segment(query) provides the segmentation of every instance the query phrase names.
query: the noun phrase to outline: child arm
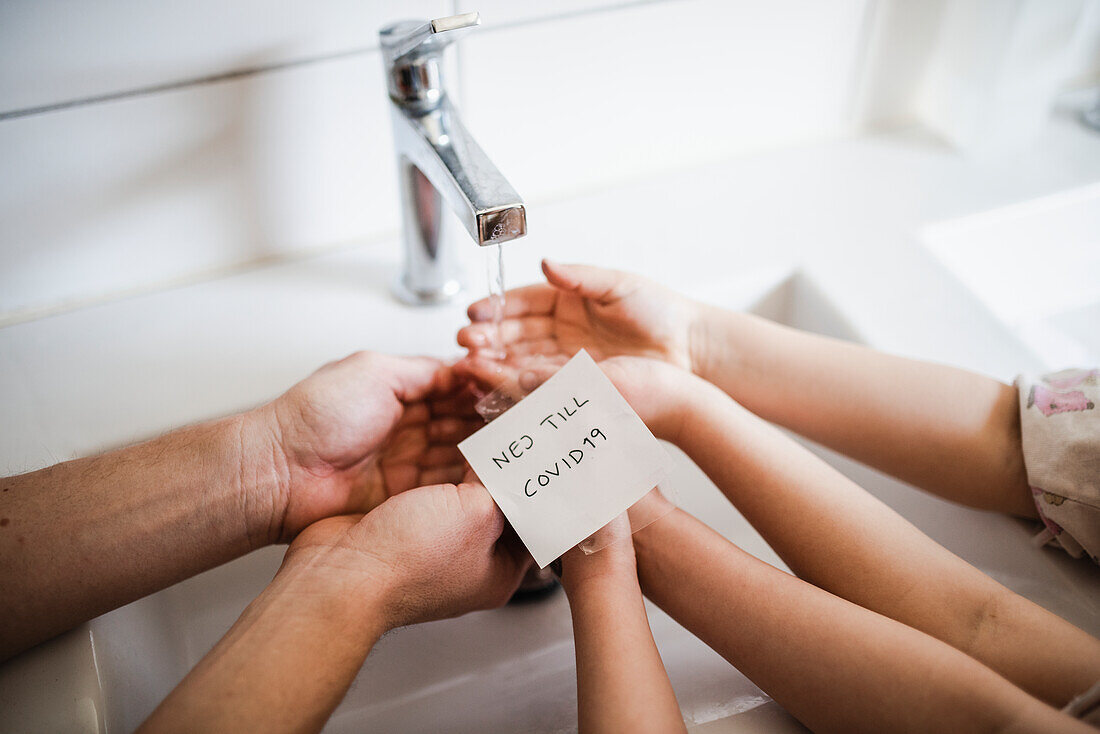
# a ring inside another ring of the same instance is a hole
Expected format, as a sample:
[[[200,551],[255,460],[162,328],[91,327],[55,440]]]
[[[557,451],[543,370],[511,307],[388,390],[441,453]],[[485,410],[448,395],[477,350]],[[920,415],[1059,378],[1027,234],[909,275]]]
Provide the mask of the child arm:
[[[602,532],[614,532],[617,540],[588,557],[576,547],[562,557],[562,582],[570,602],[576,650],[579,731],[588,734],[628,731],[656,733],[686,731],[674,693],[651,634],[637,577],[629,525],[623,516]]]
[[[865,347],[788,328],[754,316],[696,302],[634,274],[585,265],[564,265],[543,261],[547,282],[508,292],[501,334],[508,359],[521,361],[527,355],[570,357],[583,346],[598,360],[614,356],[647,356],[686,368],[718,386],[756,414],[933,493],[970,506],[1036,518],[1024,468],[1016,390],[993,379],[955,368],[892,356]],[[458,332],[458,342],[476,352],[493,343],[492,304],[487,299],[470,305],[472,324]]]
[[[1088,732],[1089,727],[1036,700],[973,659],[927,635],[823,591],[750,556],[688,514],[676,510],[636,534],[639,574],[645,595],[729,661],[813,731],[989,731],[1039,731]]]
[[[942,497],[976,508],[997,510],[1025,517],[1036,517],[1023,460],[1017,391],[1014,387],[962,369],[889,355],[869,348],[785,327],[755,316],[701,306],[699,346],[693,360],[694,372],[716,385],[757,415]]]
[[[711,479],[799,577],[854,603],[934,636],[990,667],[1040,699],[1061,706],[1100,679],[1100,640],[1004,587],[933,541],[893,510],[808,451],[732,401],[717,388],[681,370],[654,361],[619,358],[600,365],[657,436],[677,443]]]

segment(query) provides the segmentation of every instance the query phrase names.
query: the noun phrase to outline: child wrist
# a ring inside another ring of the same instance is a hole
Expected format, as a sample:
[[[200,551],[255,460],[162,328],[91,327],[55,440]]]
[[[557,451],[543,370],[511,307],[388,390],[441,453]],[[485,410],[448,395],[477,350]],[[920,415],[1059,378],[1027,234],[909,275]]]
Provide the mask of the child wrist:
[[[598,570],[573,567],[571,570],[567,565],[563,570],[561,583],[568,597],[572,598],[579,594],[587,596],[598,595],[614,595],[633,592],[638,585],[635,568],[603,568]]]
[[[710,305],[698,302],[693,302],[693,313],[689,322],[688,333],[688,354],[689,370],[696,375],[705,376],[709,371],[715,346],[713,337],[714,329],[713,323],[716,317],[718,309]]]

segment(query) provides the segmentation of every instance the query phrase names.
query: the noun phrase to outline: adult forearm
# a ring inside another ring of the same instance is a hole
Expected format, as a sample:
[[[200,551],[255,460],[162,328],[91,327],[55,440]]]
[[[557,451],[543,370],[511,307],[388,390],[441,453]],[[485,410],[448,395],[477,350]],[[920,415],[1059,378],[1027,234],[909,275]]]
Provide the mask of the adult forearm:
[[[1074,722],[1032,698],[969,657],[924,634],[827,593],[753,558],[690,516],[678,510],[635,534],[640,579],[646,595],[740,670],[814,731],[998,731],[1020,722],[1073,730]]]
[[[248,414],[184,429],[145,443],[93,457],[66,462],[44,470],[1,480],[0,507],[0,554],[6,561],[0,565],[0,611],[6,620],[0,631],[0,658],[4,658],[86,620],[238,556],[269,541],[268,530],[280,481],[270,462],[271,452],[255,448],[266,440],[255,416]]]
[[[637,580],[632,576],[628,579],[590,579],[578,584],[566,583],[571,609],[576,652],[578,696],[579,730],[585,733],[630,731],[635,732],[670,732],[683,730],[683,723],[676,699],[651,633]]]
[[[920,532],[897,513],[802,447],[725,397],[701,392],[687,404],[689,417],[678,437],[679,446],[702,468],[797,575],[841,597],[927,633],[972,656],[1044,700],[1063,704],[1100,677],[1100,641],[1029,601],[1010,592]]]
[[[320,731],[345,694],[370,650],[385,630],[381,588],[364,583],[342,582],[314,563],[288,570],[284,568],[266,590],[244,612],[232,628],[152,714],[139,731],[148,733],[221,731],[279,733]]]
[[[865,347],[788,328],[749,314],[733,313],[713,307],[703,307],[693,342],[695,372],[724,390],[751,411],[811,439],[936,494],[968,505],[1031,517],[1035,515],[1023,465],[1016,389],[990,378],[956,368],[892,356]]]

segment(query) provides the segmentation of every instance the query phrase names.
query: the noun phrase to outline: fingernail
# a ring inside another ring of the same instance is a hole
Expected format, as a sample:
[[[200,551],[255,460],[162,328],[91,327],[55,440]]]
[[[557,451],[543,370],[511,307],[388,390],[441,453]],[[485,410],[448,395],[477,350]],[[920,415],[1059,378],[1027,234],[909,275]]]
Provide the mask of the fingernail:
[[[487,336],[483,333],[475,333],[472,338],[472,341],[475,346],[487,346],[489,342]]]
[[[519,379],[519,383],[521,388],[528,391],[535,389],[539,384],[539,377],[537,373],[532,371],[522,373]]]

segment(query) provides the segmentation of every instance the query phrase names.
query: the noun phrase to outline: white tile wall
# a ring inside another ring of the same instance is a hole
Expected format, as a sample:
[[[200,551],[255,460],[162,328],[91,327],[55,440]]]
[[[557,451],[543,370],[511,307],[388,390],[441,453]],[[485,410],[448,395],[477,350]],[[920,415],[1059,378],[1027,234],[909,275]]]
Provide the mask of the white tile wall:
[[[879,0],[874,4],[873,23],[869,33],[870,40],[861,87],[857,94],[857,113],[864,125],[880,128],[895,127],[911,124],[917,115],[914,103],[914,95],[935,45],[941,16],[948,0],[923,0],[919,3],[908,0]]]
[[[374,52],[347,59],[0,122],[0,159],[7,170],[19,173],[0,177],[0,312],[17,315],[64,301],[81,301],[104,293],[123,292],[294,250],[336,244],[396,229],[397,216],[391,135],[379,54]]]
[[[917,91],[915,106],[922,122],[954,146],[970,154],[981,155],[1023,147],[1035,140],[1046,126],[1058,89],[1095,67],[1099,59],[1089,59],[1086,54],[1096,49],[1095,39],[1100,33],[1100,0],[1018,0],[1010,4],[994,0],[957,0],[946,5],[938,27],[934,49]]]
[[[857,105],[865,126],[876,128],[921,124],[962,149],[973,151],[1004,137],[1015,145],[1027,144],[1026,136],[1003,135],[1003,128],[1026,126],[1025,117],[1032,118],[1032,131],[1043,124],[1058,89],[1100,85],[1100,0],[1019,0],[1009,3],[992,0],[875,0],[870,46]],[[962,129],[972,124],[975,130],[966,135]]]
[[[388,113],[378,53],[362,51],[333,58],[315,58],[375,44],[377,27],[396,18],[479,9],[485,26],[460,46],[462,106],[467,123],[530,205],[531,227],[537,227],[540,200],[741,152],[848,133],[853,129],[852,98],[871,0],[781,0],[765,4],[741,0],[564,0],[558,3],[461,0],[330,0],[274,4],[108,0],[88,5],[51,0],[0,2],[0,111],[61,103],[289,62],[293,65],[0,120],[0,325],[87,303],[196,278],[244,263],[359,240],[395,236],[398,219]]]
[[[675,2],[633,4],[617,10],[544,21],[471,36],[459,49],[463,81],[463,110],[470,128],[523,196],[534,199],[732,154],[847,133],[852,129],[851,105],[867,0],[753,2],[749,0],[682,0]],[[537,226],[537,211],[531,212],[531,227]]]
[[[145,0],[97,0],[93,2],[73,2],[69,0],[4,0],[0,5],[0,113],[186,80],[363,48],[377,48],[377,28],[389,20],[405,17],[429,17],[447,13],[450,0],[407,0],[398,4],[389,0],[293,0],[274,3],[264,0],[188,0],[184,2],[149,2]]]

